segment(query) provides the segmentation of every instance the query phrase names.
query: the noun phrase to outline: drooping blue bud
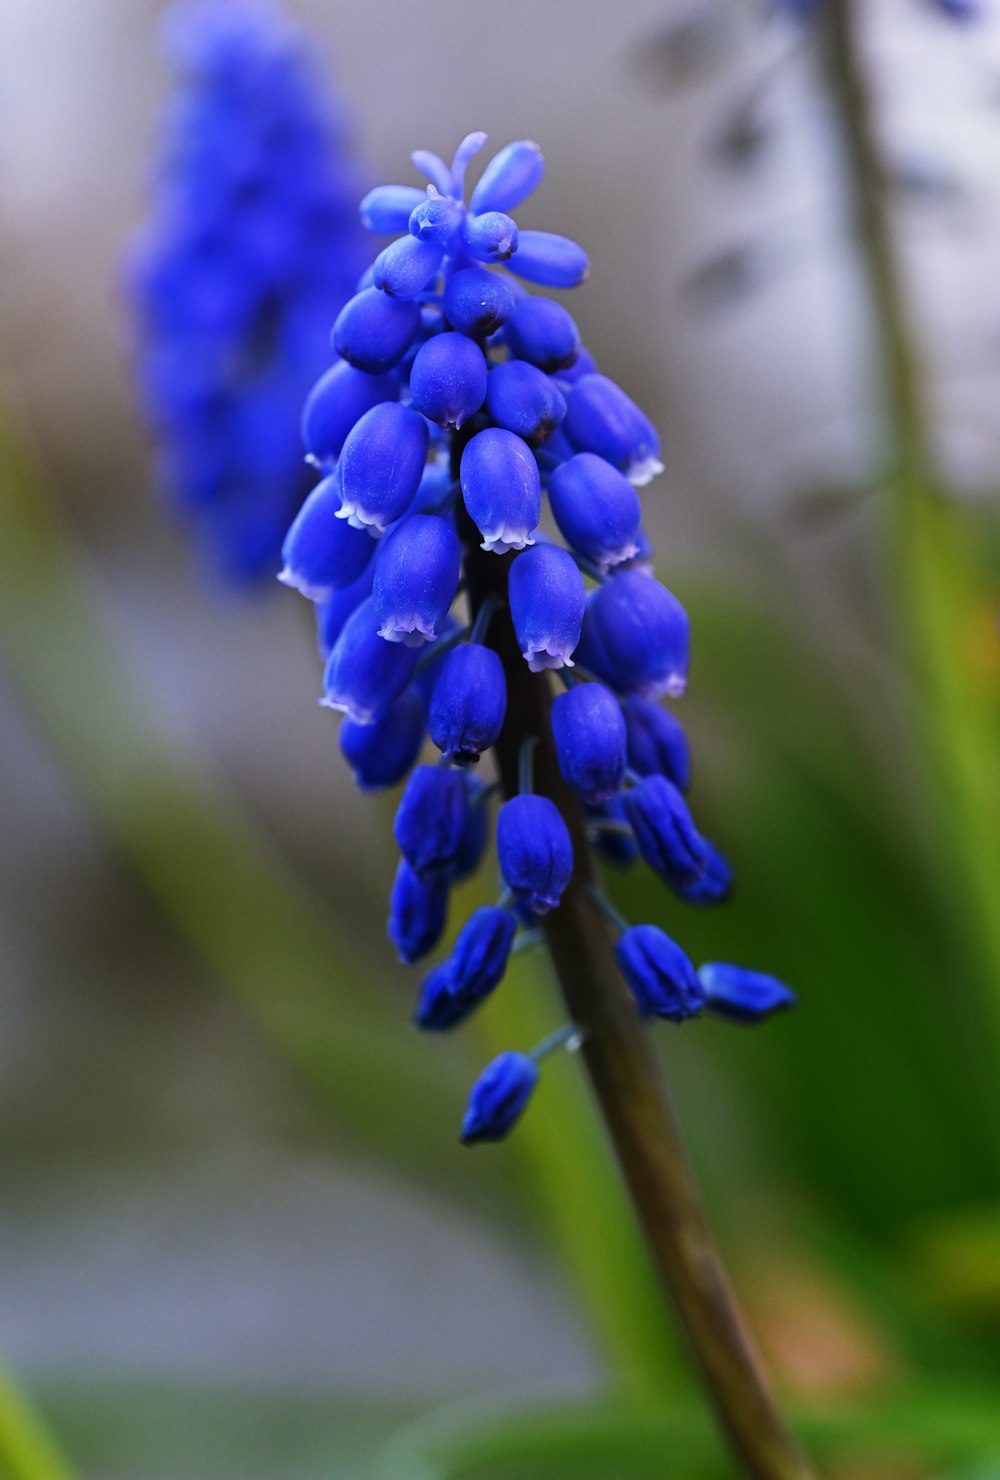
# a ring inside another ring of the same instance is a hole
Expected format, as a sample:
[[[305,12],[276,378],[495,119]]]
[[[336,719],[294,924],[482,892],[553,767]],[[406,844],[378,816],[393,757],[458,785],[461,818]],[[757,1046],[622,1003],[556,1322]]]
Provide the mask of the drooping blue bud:
[[[335,473],[322,481],[312,490],[289,529],[282,548],[283,567],[277,578],[284,584],[299,591],[311,601],[327,601],[334,591],[352,585],[365,570],[375,550],[375,543],[365,531],[356,529],[337,517],[341,506],[340,476]]]
[[[461,454],[460,479],[466,509],[483,537],[482,546],[484,550],[502,554],[510,550],[521,550],[530,544],[541,515],[541,484],[537,463],[519,436],[500,428],[488,428],[473,436]]]
[[[532,672],[573,665],[572,655],[579,643],[586,600],[586,593],[582,575],[568,552],[555,545],[535,545],[518,556],[511,569],[509,579],[509,607],[520,649]]]
[[[373,408],[361,417],[345,440],[340,465],[342,488],[342,507],[338,517],[347,518],[357,527],[368,527],[377,535],[405,512],[417,492],[425,466],[429,437],[426,422],[414,408],[388,401]]]
[[[518,227],[511,217],[501,212],[492,211],[479,215],[467,215],[462,228],[462,241],[467,253],[477,261],[491,263],[506,263],[518,251],[519,237]]]
[[[427,418],[446,428],[458,428],[483,405],[487,391],[487,366],[483,353],[477,344],[463,333],[448,330],[429,339],[418,350],[411,367],[409,381],[413,406]]]
[[[577,450],[597,453],[621,471],[637,486],[644,486],[663,469],[659,457],[659,438],[652,424],[631,399],[615,382],[600,374],[584,375],[573,384],[567,399],[568,410],[562,429]]]
[[[645,924],[628,928],[615,944],[615,955],[620,968],[634,995],[643,1017],[659,1016],[674,1022],[680,1022],[697,1014],[705,1003],[705,991],[692,963],[678,945],[658,927]]]
[[[496,743],[503,725],[506,709],[506,684],[502,662],[493,650],[481,644],[469,642],[451,650],[444,658],[434,683],[429,712],[429,729],[432,740],[450,761],[460,764],[476,761],[481,753]]]
[[[451,869],[453,879],[457,881],[477,872],[485,854],[489,835],[487,809],[484,794],[487,790],[486,784],[470,771],[464,772],[469,803],[468,814],[460,845]]]
[[[568,543],[603,573],[638,553],[637,536],[641,518],[641,501],[628,479],[601,456],[585,452],[577,454],[554,469],[549,480],[549,498],[556,522]]]
[[[389,642],[418,647],[437,638],[436,625],[445,617],[455,597],[461,565],[461,547],[452,525],[437,515],[412,515],[401,522],[382,542],[376,561],[372,597],[374,608],[380,619],[379,635]]]
[[[675,697],[683,694],[687,679],[689,628],[687,614],[677,599],[655,579],[639,571],[626,570],[593,591],[587,602],[586,618],[578,653],[579,662],[619,692],[654,699],[664,694]]]
[[[627,818],[632,827],[640,853],[649,866],[677,888],[690,885],[702,875],[706,861],[706,845],[696,828],[684,798],[675,786],[663,776],[655,775],[644,778],[637,786],[623,794],[623,804]]]
[[[475,214],[493,211],[511,212],[536,189],[544,174],[544,158],[538,146],[531,141],[516,141],[506,146],[496,154],[486,167],[471,196],[470,209]]]
[[[566,401],[557,385],[537,367],[520,360],[512,360],[493,366],[487,378],[486,403],[490,416],[498,426],[516,434],[534,448],[545,443],[566,414]]]
[[[512,911],[495,906],[485,906],[475,910],[458,935],[449,962],[449,988],[454,998],[470,1004],[481,1001],[495,989],[503,977],[517,928],[517,919]]]
[[[443,934],[447,915],[449,888],[447,875],[442,872],[430,874],[426,879],[420,880],[404,858],[398,863],[390,898],[390,909],[387,932],[399,955],[400,960],[407,964],[413,964],[434,949]]]
[[[332,338],[333,347],[340,356],[356,368],[374,375],[380,375],[391,369],[401,361],[421,327],[420,305],[409,300],[393,298],[373,286],[365,288],[348,301],[335,321]]]
[[[370,595],[375,563],[370,562],[360,577],[350,586],[334,592],[327,601],[315,604],[318,651],[321,660],[325,665],[346,622],[362,602]]]
[[[324,674],[324,694],[320,702],[323,706],[344,712],[359,724],[373,724],[402,692],[412,678],[418,651],[405,645],[385,642],[378,634],[379,620],[370,597],[359,605],[345,623],[331,651]]]
[[[525,1054],[509,1051],[497,1057],[483,1072],[473,1087],[461,1130],[462,1144],[498,1141],[506,1136],[523,1112],[539,1079],[539,1070],[534,1060]]]
[[[376,257],[373,269],[373,280],[375,288],[396,299],[411,300],[428,285],[438,272],[444,257],[444,247],[418,240],[415,236],[408,234],[391,243]]]
[[[460,201],[440,195],[427,196],[415,207],[408,220],[408,232],[421,242],[445,248],[462,223],[464,212]]]
[[[323,470],[331,471],[340,453],[345,439],[356,421],[367,411],[381,402],[398,400],[399,381],[391,375],[374,376],[355,368],[345,361],[338,361],[320,377],[311,390],[304,405],[301,422],[302,440],[310,459]]]
[[[551,707],[551,725],[559,766],[563,776],[580,794],[586,803],[598,805],[611,799],[622,787],[626,766],[626,729],[620,706],[609,690],[599,683],[583,683],[557,695]]]
[[[575,363],[581,342],[577,326],[568,311],[555,301],[544,297],[525,297],[516,307],[505,326],[504,339],[512,354],[520,360],[527,361],[548,373],[556,373]]]
[[[417,688],[411,685],[371,724],[359,724],[347,717],[342,721],[339,736],[340,748],[352,771],[356,783],[362,791],[375,791],[396,785],[406,776],[418,758],[424,737],[426,712],[423,697]]]
[[[702,839],[706,849],[706,855],[703,871],[697,879],[676,889],[677,894],[687,903],[697,906],[712,906],[723,903],[732,893],[734,882],[732,869],[722,854],[708,840]]]
[[[578,350],[577,356],[573,364],[558,373],[558,377],[561,381],[573,383],[581,379],[586,375],[598,373],[598,367],[595,356],[582,344]]]
[[[516,301],[513,291],[504,277],[483,267],[471,267],[456,272],[447,283],[443,297],[443,308],[445,316],[454,329],[468,335],[486,338],[504,324],[513,311]]]
[[[627,696],[621,704],[627,730],[628,766],[640,775],[662,774],[683,792],[688,789],[690,778],[690,757],[687,737],[679,719],[660,705],[635,696]]]
[[[595,827],[593,834],[594,847],[614,866],[625,869],[631,866],[639,853],[631,831],[612,831]],[[625,812],[622,798],[619,794],[602,805],[585,807],[586,816],[594,823],[605,821],[618,824],[630,829]]]
[[[450,991],[450,964],[446,961],[433,968],[423,981],[413,1019],[416,1026],[423,1031],[434,1032],[448,1031],[463,1022],[478,1005],[477,1001],[460,1001]]]
[[[360,216],[362,224],[368,229],[378,234],[397,235],[407,230],[409,219],[414,209],[426,200],[426,192],[416,187],[397,185],[386,185],[373,188],[360,202]]]
[[[468,795],[463,775],[458,771],[442,766],[421,765],[413,771],[401,798],[394,822],[394,837],[401,851],[419,878],[425,878],[430,872],[451,866],[459,850],[468,818]]]
[[[701,967],[698,974],[705,993],[705,1008],[714,1014],[741,1023],[755,1023],[775,1012],[793,1006],[795,999],[794,993],[778,979],[770,975],[722,963],[708,963]]]
[[[502,877],[521,902],[537,915],[545,914],[558,905],[572,874],[573,862],[572,844],[567,827],[558,809],[549,798],[533,794],[522,794],[505,802],[498,812],[496,835],[497,852]]]
[[[586,253],[578,244],[565,237],[541,231],[526,230],[520,232],[516,252],[508,264],[511,271],[524,279],[551,287],[572,288],[583,282],[589,273],[589,261]]]

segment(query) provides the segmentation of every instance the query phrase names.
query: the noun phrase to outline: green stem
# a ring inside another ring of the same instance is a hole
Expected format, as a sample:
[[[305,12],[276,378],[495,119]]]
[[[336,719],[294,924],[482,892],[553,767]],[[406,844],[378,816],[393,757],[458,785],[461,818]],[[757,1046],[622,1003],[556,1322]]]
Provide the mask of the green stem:
[[[38,1414],[7,1372],[0,1369],[0,1474],[7,1480],[73,1480],[73,1471],[61,1454]]]

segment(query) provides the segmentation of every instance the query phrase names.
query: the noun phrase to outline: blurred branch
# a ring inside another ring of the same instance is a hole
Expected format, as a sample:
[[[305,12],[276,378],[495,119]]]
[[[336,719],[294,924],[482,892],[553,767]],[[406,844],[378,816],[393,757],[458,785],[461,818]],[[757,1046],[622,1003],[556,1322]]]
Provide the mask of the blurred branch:
[[[73,1480],[73,1471],[58,1450],[40,1418],[8,1373],[0,1368],[0,1475],[5,1480]]]

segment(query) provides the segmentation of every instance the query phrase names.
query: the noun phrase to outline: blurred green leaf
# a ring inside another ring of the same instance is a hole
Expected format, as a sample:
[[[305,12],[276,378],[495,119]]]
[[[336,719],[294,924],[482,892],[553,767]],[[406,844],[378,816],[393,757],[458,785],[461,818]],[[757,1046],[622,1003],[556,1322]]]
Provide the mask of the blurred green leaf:
[[[61,1452],[39,1413],[9,1373],[0,1369],[0,1476],[5,1480],[73,1480],[73,1471]]]

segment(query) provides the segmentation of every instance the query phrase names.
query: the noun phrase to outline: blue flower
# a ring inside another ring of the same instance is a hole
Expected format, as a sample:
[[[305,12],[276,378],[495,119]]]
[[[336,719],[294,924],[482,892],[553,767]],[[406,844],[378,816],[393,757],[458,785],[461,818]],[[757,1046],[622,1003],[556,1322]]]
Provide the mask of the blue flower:
[[[661,706],[633,695],[621,701],[627,733],[628,765],[641,776],[661,773],[681,791],[687,791],[690,778],[690,758],[687,738],[679,719]]]
[[[615,946],[616,958],[644,1016],[656,1016],[679,1022],[696,1015],[705,1003],[706,991],[692,963],[680,947],[658,927],[649,924],[634,926],[624,931]]]
[[[551,707],[552,731],[560,768],[565,779],[578,791],[585,802],[595,806],[608,801],[621,789],[626,767],[626,729],[620,706],[608,689],[596,682],[577,685],[557,696]]]
[[[417,412],[393,400],[377,405],[362,415],[345,438],[339,465],[342,501],[338,517],[348,519],[355,527],[369,529],[374,536],[384,534],[387,525],[403,515],[417,493],[424,472],[429,440],[426,422]]]
[[[644,486],[664,468],[659,458],[659,439],[652,425],[627,394],[611,380],[598,373],[591,373],[575,381],[570,389],[563,431],[576,450],[597,453],[639,486]]]
[[[742,1023],[755,1023],[777,1011],[790,1007],[795,1001],[794,993],[779,980],[771,975],[721,963],[709,963],[701,967],[698,974],[705,993],[705,1008],[714,1014]]]
[[[483,537],[482,549],[497,553],[523,549],[530,544],[541,514],[541,481],[537,463],[522,439],[513,432],[498,428],[490,428],[477,433],[466,445],[461,456],[460,479],[466,510]]]
[[[512,911],[494,906],[485,906],[474,911],[459,933],[448,963],[449,973],[448,981],[450,993],[462,1003],[478,1003],[496,988],[504,974],[517,927],[517,920]]]
[[[462,1126],[461,1139],[464,1144],[499,1140],[505,1137],[522,1114],[538,1082],[539,1070],[533,1059],[523,1054],[509,1051],[500,1055],[483,1071],[473,1088]]]
[[[479,346],[462,332],[442,332],[428,340],[418,349],[410,371],[409,384],[413,406],[426,417],[444,427],[459,429],[470,416],[482,406],[487,394],[487,363]]]
[[[282,549],[283,566],[278,578],[311,600],[319,602],[328,601],[334,591],[354,584],[366,569],[375,552],[375,542],[366,531],[360,530],[339,518],[342,502],[339,474],[333,473],[318,484],[309,494],[287,534]]]
[[[346,717],[341,726],[339,737],[341,751],[352,770],[357,785],[364,791],[380,790],[397,784],[408,774],[418,757],[425,736],[426,716],[424,697],[416,686],[410,685],[372,724],[363,724]]]
[[[638,554],[637,538],[641,516],[640,500],[632,484],[603,458],[592,453],[580,453],[561,463],[550,475],[549,494],[552,511],[561,532],[570,545],[603,573]]]
[[[564,417],[566,409],[565,397],[553,380],[532,364],[515,359],[495,365],[487,378],[486,405],[490,416],[496,425],[515,434],[533,449],[545,443]]]
[[[461,773],[441,766],[421,765],[412,772],[399,804],[394,825],[394,835],[401,852],[419,878],[425,878],[431,871],[452,865],[459,852],[468,818],[468,793]]]
[[[571,556],[559,547],[546,544],[527,549],[514,561],[509,578],[510,613],[520,649],[532,672],[573,666],[572,656],[579,642],[586,603],[584,580]]]
[[[479,1004],[477,1000],[464,1001],[453,994],[450,987],[451,975],[449,962],[444,962],[432,969],[423,980],[414,1014],[414,1024],[422,1030],[429,1032],[443,1032],[457,1026],[469,1016]]]
[[[689,633],[687,614],[677,599],[655,579],[638,571],[627,570],[597,588],[587,600],[586,616],[578,656],[580,663],[622,695],[635,694],[651,700],[664,694],[676,697],[683,694],[687,681]]]
[[[541,297],[526,297],[519,302],[506,322],[503,337],[513,356],[550,373],[570,368],[576,360],[581,342],[576,324],[565,308],[553,300]]]
[[[402,693],[413,675],[417,654],[414,648],[384,641],[379,635],[380,617],[370,596],[361,603],[347,619],[332,648],[324,673],[324,691],[320,704],[345,713],[361,725],[373,724]]]
[[[460,764],[477,761],[483,751],[494,745],[500,734],[506,711],[506,683],[501,660],[493,650],[479,643],[469,642],[451,650],[443,660],[433,688],[429,713],[429,729],[432,740],[448,759]]]
[[[461,564],[461,551],[457,537],[450,523],[436,515],[420,514],[404,520],[382,541],[375,567],[372,597],[374,608],[380,619],[379,635],[390,642],[419,647],[437,637],[436,626],[446,618],[456,594]]]
[[[700,879],[706,866],[707,847],[696,828],[687,805],[678,789],[663,776],[653,775],[645,778],[623,796],[624,810],[634,832],[639,851],[648,865],[676,887],[690,886]]]
[[[515,896],[535,914],[542,915],[557,907],[572,874],[573,862],[572,843],[564,820],[552,801],[541,795],[525,794],[509,799],[500,809],[497,821],[497,851],[502,877]]]
[[[708,906],[720,904],[730,898],[734,883],[732,870],[724,856],[709,842],[702,837],[705,853],[701,874],[689,883],[675,885],[675,892],[687,903],[698,906]]]
[[[390,910],[387,932],[403,963],[413,964],[435,948],[445,928],[449,895],[449,877],[443,870],[420,879],[404,858],[398,864],[390,899]]]

